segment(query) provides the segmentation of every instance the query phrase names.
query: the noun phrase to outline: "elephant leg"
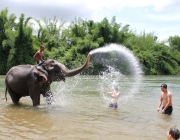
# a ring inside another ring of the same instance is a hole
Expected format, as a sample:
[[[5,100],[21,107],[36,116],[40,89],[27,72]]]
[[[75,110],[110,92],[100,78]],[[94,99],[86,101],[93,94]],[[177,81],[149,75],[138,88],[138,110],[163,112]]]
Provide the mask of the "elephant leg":
[[[33,106],[37,106],[40,105],[40,94],[37,92],[31,92],[30,96],[32,100]]]
[[[18,104],[19,100],[21,97],[22,96],[20,96],[16,93],[12,91],[10,87],[7,86],[7,89],[10,96],[14,104]]]
[[[39,87],[36,86],[35,83],[31,82],[33,83],[29,84],[28,88],[30,97],[32,100],[33,105],[34,107],[40,105],[40,96]]]
[[[33,105],[34,107],[40,105],[40,97],[35,97],[37,98],[32,99]]]

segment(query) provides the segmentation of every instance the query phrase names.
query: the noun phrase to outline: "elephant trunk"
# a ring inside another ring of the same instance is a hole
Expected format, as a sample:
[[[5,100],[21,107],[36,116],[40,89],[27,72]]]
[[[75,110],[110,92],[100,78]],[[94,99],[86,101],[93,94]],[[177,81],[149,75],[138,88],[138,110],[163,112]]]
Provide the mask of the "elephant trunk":
[[[66,67],[62,68],[63,71],[67,77],[70,77],[78,74],[84,70],[88,65],[90,60],[90,56],[91,56],[89,53],[86,59],[86,62],[80,67],[72,70],[68,70]]]

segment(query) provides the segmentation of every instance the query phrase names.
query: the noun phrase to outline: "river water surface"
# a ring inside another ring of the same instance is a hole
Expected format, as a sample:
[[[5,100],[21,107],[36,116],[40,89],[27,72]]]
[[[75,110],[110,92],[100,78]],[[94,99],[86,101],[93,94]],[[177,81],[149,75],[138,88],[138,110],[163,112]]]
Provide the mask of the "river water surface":
[[[82,140],[86,139],[93,140],[110,140],[108,139],[116,140],[167,140],[166,133],[171,126],[180,129],[180,92],[179,76],[142,76],[139,82],[135,83],[136,78],[126,76],[124,81],[122,78],[119,82],[121,96],[118,102],[118,109],[115,110],[108,108],[108,101],[111,98],[103,91],[101,87],[103,83],[102,79],[98,76],[76,76],[71,78],[67,78],[65,83],[63,82],[56,82],[50,85],[54,96],[54,105],[48,106],[41,95],[41,105],[37,107],[32,107],[32,102],[29,96],[21,98],[19,106],[13,104],[9,95],[6,102],[4,94],[5,89],[4,80],[5,76],[0,76],[0,95],[1,99],[0,106],[0,139],[5,140],[9,139],[13,140]],[[167,83],[169,89],[173,94],[173,112],[171,116],[163,115],[157,110],[160,94],[160,85],[163,83]]]

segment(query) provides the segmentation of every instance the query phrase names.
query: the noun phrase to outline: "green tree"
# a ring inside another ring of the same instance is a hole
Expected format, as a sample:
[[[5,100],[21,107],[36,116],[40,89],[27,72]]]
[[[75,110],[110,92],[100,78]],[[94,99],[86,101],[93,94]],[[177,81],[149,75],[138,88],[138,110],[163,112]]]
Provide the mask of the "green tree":
[[[16,22],[15,24],[16,16],[13,14],[12,14],[8,16],[8,10],[7,8],[5,9],[0,12],[0,74],[5,74],[7,72],[8,68],[7,66],[8,62],[8,56],[11,49],[11,53],[13,53],[13,52],[12,48],[13,49],[15,45],[15,43],[14,45],[15,37],[16,31],[15,33],[16,27]]]
[[[147,35],[144,31],[144,33],[138,36],[137,35],[131,38],[130,37],[131,47],[132,49],[135,54],[139,59],[143,66],[145,74],[151,75],[164,74],[177,74],[179,70],[178,62],[177,57],[178,57],[178,53],[176,52],[172,52],[170,47],[166,45],[163,43],[158,43],[157,41],[157,37],[152,33],[148,33]]]
[[[63,20],[62,19],[59,23],[58,20],[57,21],[56,16],[54,16],[53,20],[44,18],[43,19],[42,23],[38,20],[36,20],[39,26],[37,37],[40,43],[40,44],[44,44],[48,50],[48,51],[52,51],[50,50],[55,47],[56,48],[60,47],[61,45],[61,40],[62,32],[64,27],[65,21]]]
[[[19,17],[19,22],[17,24],[17,32],[15,38],[15,46],[13,48],[12,47],[8,56],[8,68],[9,68],[15,65],[24,64],[29,64],[27,63],[33,64],[33,58],[32,60],[33,52],[33,46],[32,33],[32,29],[29,25],[28,27],[28,23],[31,18],[32,17],[30,17],[26,19],[24,18],[24,14],[21,14],[20,19]]]
[[[169,44],[173,50],[178,50],[180,53],[180,37],[178,36],[173,36],[175,37],[171,36],[170,36],[168,40]]]

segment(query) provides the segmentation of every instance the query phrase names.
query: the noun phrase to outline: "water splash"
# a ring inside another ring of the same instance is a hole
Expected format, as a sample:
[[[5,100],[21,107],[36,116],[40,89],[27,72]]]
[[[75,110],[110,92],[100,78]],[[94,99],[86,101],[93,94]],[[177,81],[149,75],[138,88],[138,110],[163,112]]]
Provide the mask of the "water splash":
[[[66,107],[70,104],[73,104],[73,97],[71,97],[75,94],[73,92],[75,88],[79,82],[80,76],[78,75],[72,78],[67,78],[69,79],[65,82],[67,83],[61,82],[54,82],[52,85],[53,90],[54,88],[54,95],[57,97],[53,100],[55,101],[55,105],[58,106],[65,106],[63,107],[67,106]],[[71,87],[68,86],[72,85],[71,86]]]
[[[49,105],[53,105],[54,104],[54,100],[52,94],[50,90],[47,90],[45,94],[44,98],[48,106]]]
[[[105,66],[107,67],[110,66],[118,70],[124,75],[139,75],[143,74],[140,63],[139,63],[138,59],[134,56],[133,52],[129,50],[129,49],[122,45],[115,44],[111,44],[106,46],[105,46],[91,51],[90,54],[92,55],[93,61],[94,59],[96,63],[100,63]]]
[[[113,85],[118,85],[120,92],[121,96],[119,101],[127,99],[132,96],[136,93],[138,92],[141,81],[142,70],[138,60],[134,55],[133,52],[128,49],[124,46],[115,44],[111,44],[94,50],[93,50],[89,53],[93,56],[91,56],[91,61],[93,60],[94,62],[99,63],[104,65],[106,69],[99,74],[99,82],[98,89],[101,87],[100,93],[103,98],[105,102],[109,102],[109,96],[105,93],[104,88],[105,87],[109,89],[110,90],[112,89]],[[74,89],[77,85],[81,77],[77,76],[76,75],[72,81],[71,80],[71,79],[68,80],[69,84],[65,83],[61,83],[60,86],[58,82],[53,83],[53,86],[55,86],[55,92],[54,92],[57,97],[53,100],[55,100],[55,105],[58,106],[66,106],[66,108],[69,104],[73,104],[74,100]],[[69,85],[71,85],[71,88],[69,88]],[[85,90],[83,86],[82,90]]]
[[[107,89],[112,90],[113,85],[118,85],[120,92],[121,95],[120,100],[124,100],[130,98],[128,97],[133,97],[134,94],[138,92],[141,83],[141,79],[143,72],[141,68],[141,66],[138,60],[134,55],[133,52],[124,46],[116,44],[109,44],[109,45],[93,50],[89,53],[93,56],[91,56],[93,62],[101,64],[105,67],[104,71],[101,72],[99,76],[100,80],[99,83],[99,87],[100,85],[101,89],[100,93],[103,98],[105,102],[109,102],[110,98],[104,90],[104,87],[109,88]]]

